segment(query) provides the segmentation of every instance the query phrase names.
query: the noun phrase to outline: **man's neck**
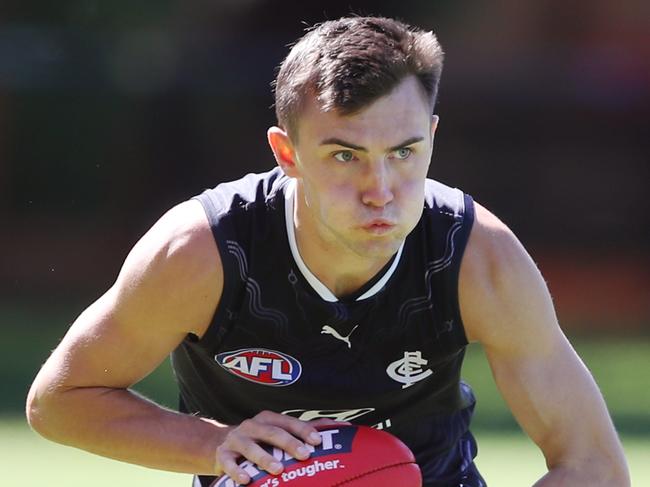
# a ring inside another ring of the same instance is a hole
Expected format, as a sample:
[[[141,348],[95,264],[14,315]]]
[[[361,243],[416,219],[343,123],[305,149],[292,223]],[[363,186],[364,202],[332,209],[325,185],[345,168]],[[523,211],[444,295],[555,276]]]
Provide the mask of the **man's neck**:
[[[370,280],[390,261],[391,257],[373,258],[368,258],[361,256],[345,246],[332,235],[323,235],[324,231],[318,228],[314,221],[306,215],[306,208],[299,202],[300,198],[295,193],[294,223],[296,242],[300,256],[310,272],[338,298],[350,295],[357,291]]]
[[[373,261],[365,260],[350,251],[346,252],[331,248],[334,246],[322,246],[311,238],[303,238],[307,234],[298,227],[296,231],[296,239],[299,252],[305,264],[316,278],[332,292],[336,297],[340,298],[355,293],[377,274],[388,262],[390,258]]]

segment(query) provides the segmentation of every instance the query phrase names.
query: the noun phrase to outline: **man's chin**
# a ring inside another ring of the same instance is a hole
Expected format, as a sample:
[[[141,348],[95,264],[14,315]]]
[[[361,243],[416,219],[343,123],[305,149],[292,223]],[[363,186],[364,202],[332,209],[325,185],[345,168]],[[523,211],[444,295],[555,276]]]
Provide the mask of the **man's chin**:
[[[374,239],[367,241],[358,243],[352,247],[355,253],[364,258],[385,258],[387,259],[392,257],[399,249],[403,241],[402,239],[389,238],[385,239]]]

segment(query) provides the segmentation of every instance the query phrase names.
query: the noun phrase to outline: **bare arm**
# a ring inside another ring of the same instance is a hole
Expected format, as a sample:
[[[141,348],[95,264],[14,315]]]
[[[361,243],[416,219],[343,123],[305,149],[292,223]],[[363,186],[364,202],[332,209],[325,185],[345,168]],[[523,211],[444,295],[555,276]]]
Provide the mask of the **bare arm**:
[[[630,486],[629,474],[622,449],[600,392],[592,377],[560,329],[546,285],[532,260],[510,230],[487,210],[477,205],[476,220],[461,269],[460,288],[461,311],[469,340],[480,342],[484,348],[498,387],[519,423],[544,454],[549,472],[534,485],[539,487],[573,485]]]
[[[214,421],[168,410],[132,392],[129,388],[148,374],[191,332],[201,337],[210,323],[222,291],[223,273],[218,251],[204,212],[197,201],[189,201],[171,210],[138,242],[127,258],[115,284],[100,298],[81,314],[38,374],[28,395],[27,416],[33,428],[47,438],[105,456],[154,468],[190,473],[242,475],[235,462],[239,456],[244,456],[269,470],[273,459],[256,444],[261,440],[283,448],[299,458],[305,457],[298,449],[304,445],[297,437],[316,445],[320,440],[309,440],[309,434],[316,431],[311,425],[279,414],[264,412],[240,425],[230,426],[220,425]]]

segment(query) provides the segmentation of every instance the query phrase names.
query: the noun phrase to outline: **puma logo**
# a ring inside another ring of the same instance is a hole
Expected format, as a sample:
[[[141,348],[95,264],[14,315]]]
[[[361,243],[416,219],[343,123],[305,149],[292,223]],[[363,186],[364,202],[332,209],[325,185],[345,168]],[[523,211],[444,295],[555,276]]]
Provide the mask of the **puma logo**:
[[[348,344],[348,348],[351,348],[351,343],[349,338],[359,325],[356,325],[348,335],[344,337],[339,334],[335,329],[328,325],[324,325],[322,328],[321,334],[330,334],[335,338],[344,342]]]

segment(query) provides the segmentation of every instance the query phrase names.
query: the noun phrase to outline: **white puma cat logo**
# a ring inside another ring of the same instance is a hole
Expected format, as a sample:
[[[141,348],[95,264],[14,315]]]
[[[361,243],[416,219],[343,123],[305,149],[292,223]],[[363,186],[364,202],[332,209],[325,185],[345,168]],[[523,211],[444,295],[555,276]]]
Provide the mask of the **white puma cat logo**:
[[[321,334],[330,334],[335,338],[345,342],[348,346],[348,348],[351,348],[351,343],[349,338],[355,330],[359,325],[356,325],[347,336],[341,336],[335,329],[328,325],[324,325],[322,328]]]

